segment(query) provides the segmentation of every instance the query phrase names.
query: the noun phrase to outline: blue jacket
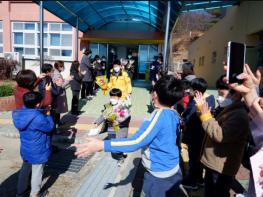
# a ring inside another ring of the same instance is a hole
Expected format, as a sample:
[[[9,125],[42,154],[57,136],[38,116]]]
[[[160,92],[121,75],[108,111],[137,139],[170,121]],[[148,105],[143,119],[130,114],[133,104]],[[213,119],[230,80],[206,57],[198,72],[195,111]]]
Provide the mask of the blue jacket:
[[[20,153],[23,160],[31,164],[42,164],[47,162],[49,157],[51,153],[51,141],[50,134],[54,127],[53,120],[51,116],[46,116],[43,109],[30,109],[25,108],[13,111],[12,116],[15,127],[19,130],[20,134],[20,139],[21,143],[20,148]]]
[[[186,126],[186,129],[183,134],[183,140],[182,138],[183,143],[185,143],[191,146],[200,147],[201,147],[205,133],[203,128],[202,125],[202,124],[198,115],[196,112],[196,103],[194,99],[192,98],[191,98],[185,111],[183,114],[183,118]],[[214,111],[215,107],[215,99],[213,95],[209,95],[205,93],[204,95],[205,99],[212,111]]]
[[[179,168],[179,149],[176,143],[178,135],[180,131],[179,124],[179,117],[176,111],[168,109],[161,109],[153,112],[150,119],[144,121],[138,131],[132,136],[124,139],[104,140],[104,150],[107,152],[111,152],[115,153],[122,152],[132,152],[137,150],[141,148],[143,149],[142,159],[144,167],[154,176],[164,178],[172,176],[178,172]]]

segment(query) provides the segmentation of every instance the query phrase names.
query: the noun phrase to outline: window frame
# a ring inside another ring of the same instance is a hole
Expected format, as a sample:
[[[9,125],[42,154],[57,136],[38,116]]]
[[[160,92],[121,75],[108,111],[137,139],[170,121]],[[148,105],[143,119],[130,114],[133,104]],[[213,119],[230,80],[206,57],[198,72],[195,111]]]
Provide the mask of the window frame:
[[[47,26],[47,29],[43,31],[45,32],[43,33],[47,35],[47,40],[44,44],[44,48],[48,50],[47,51],[45,55],[49,56],[53,59],[58,59],[66,61],[73,61],[73,48],[74,30],[73,26],[71,31],[66,31],[62,30],[62,25],[68,23],[60,23],[46,22]],[[21,21],[11,21],[12,25],[11,24],[12,38],[12,50],[13,52],[15,48],[23,48],[23,52],[22,56],[26,58],[33,59],[39,59],[39,53],[38,51],[40,47],[39,38],[40,31],[39,28],[39,22]],[[59,34],[60,38],[59,40],[60,42],[58,46],[51,46],[51,34]],[[62,46],[62,35],[71,35],[71,46]],[[25,34],[28,33],[33,33],[34,35],[34,45],[32,44],[25,44]],[[15,44],[14,41],[14,33],[22,33],[23,35],[23,44]],[[36,49],[34,55],[29,55],[25,54],[26,47],[27,48],[32,48]],[[58,56],[54,56],[50,55],[50,49],[56,49],[60,51],[60,55]],[[55,31],[50,29],[52,24],[59,24],[60,28],[60,30],[59,31]],[[34,23],[36,28],[32,29],[25,29],[25,24],[27,24],[28,23]],[[14,29],[14,24],[16,23],[22,23],[23,29],[21,30]],[[71,56],[62,56],[62,50],[71,50]]]

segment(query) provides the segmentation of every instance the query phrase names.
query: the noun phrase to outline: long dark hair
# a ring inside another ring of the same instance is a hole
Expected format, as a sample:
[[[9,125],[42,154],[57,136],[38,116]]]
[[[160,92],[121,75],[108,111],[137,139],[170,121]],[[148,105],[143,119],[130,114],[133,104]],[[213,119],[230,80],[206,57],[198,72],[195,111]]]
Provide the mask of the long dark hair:
[[[80,64],[79,61],[75,60],[76,61],[73,61],[71,65],[70,72],[79,72],[79,68]]]

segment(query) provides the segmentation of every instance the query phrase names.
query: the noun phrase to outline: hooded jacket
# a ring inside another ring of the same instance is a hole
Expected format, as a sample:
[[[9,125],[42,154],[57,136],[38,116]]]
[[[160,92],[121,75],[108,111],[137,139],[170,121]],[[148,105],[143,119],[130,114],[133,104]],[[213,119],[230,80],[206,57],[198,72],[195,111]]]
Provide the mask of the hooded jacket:
[[[27,162],[31,164],[42,164],[47,162],[49,157],[51,153],[51,141],[50,134],[54,127],[54,124],[51,116],[46,116],[43,109],[30,109],[24,108],[22,109],[13,111],[12,115],[14,126],[19,130],[20,134],[20,139],[21,143],[20,148],[20,153],[23,161]]]

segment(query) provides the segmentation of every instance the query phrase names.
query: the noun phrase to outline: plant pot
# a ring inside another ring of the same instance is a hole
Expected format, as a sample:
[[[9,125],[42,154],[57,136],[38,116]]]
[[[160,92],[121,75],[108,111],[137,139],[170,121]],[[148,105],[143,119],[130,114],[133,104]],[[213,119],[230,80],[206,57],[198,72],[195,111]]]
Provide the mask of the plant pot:
[[[0,97],[0,111],[10,111],[16,109],[15,101],[15,97],[13,96],[9,96],[5,97]]]

